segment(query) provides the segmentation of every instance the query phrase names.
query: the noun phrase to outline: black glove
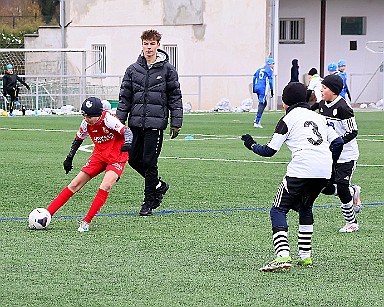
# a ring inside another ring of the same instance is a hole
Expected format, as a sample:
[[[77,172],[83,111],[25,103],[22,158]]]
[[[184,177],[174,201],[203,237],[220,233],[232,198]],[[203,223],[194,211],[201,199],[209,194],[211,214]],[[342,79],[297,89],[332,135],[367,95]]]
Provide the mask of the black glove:
[[[73,158],[68,156],[67,156],[64,162],[63,161],[63,166],[66,173],[67,174],[73,169],[73,165],[72,164]]]
[[[120,152],[128,152],[130,151],[132,147],[132,143],[124,143],[120,150]]]
[[[27,90],[30,90],[30,86],[26,84],[25,87],[26,85]]]
[[[174,127],[170,127],[170,133],[171,139],[173,139],[177,137],[180,131],[180,128]]]
[[[271,89],[270,93],[271,91],[271,97],[272,99],[274,95],[274,91]]]
[[[252,137],[251,135],[247,134],[243,135],[242,134],[241,140],[245,141],[244,142],[244,146],[248,148],[250,150],[252,150],[252,145],[256,143]]]

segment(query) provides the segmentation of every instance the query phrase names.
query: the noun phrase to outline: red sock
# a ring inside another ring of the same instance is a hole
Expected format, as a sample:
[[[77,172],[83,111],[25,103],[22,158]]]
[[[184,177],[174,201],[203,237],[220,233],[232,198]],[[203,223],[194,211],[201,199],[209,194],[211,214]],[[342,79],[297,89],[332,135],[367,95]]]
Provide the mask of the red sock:
[[[106,191],[99,188],[98,191],[97,195],[95,197],[87,214],[83,220],[87,222],[88,223],[92,222],[91,221],[99,211],[101,208],[105,203],[107,199],[109,192]]]
[[[51,216],[62,206],[68,201],[70,197],[74,195],[74,193],[67,187],[65,188],[64,188],[52,202],[48,207],[47,210],[50,212]]]

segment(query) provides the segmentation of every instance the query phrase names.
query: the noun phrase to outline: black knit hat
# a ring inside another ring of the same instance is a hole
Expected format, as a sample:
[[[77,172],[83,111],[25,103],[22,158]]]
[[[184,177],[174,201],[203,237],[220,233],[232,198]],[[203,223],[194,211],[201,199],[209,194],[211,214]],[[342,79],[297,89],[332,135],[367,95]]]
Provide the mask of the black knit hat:
[[[344,85],[343,80],[340,76],[334,74],[326,76],[323,80],[322,83],[322,84],[330,89],[334,94],[339,95],[342,90]]]
[[[95,97],[88,97],[82,104],[81,111],[82,115],[84,115],[92,117],[96,117],[101,116],[103,111],[103,107],[102,103],[100,99]]]
[[[284,88],[283,92],[282,97],[283,102],[287,105],[290,106],[297,103],[306,101],[306,95],[307,91],[305,85],[299,82],[291,82]]]
[[[312,75],[312,76],[318,73],[316,68],[311,68],[308,73],[308,75]]]

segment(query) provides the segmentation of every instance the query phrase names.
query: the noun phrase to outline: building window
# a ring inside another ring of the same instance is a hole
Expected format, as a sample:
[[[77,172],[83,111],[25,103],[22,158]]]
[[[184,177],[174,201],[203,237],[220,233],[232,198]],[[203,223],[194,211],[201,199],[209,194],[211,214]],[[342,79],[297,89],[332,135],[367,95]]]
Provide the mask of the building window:
[[[169,55],[169,60],[170,64],[172,64],[178,71],[178,50],[177,45],[163,45],[163,48],[165,52]]]
[[[341,35],[366,35],[366,17],[341,17]]]
[[[280,19],[279,24],[279,43],[288,43],[292,44],[299,43],[304,43],[304,36],[305,22],[304,18],[296,18],[294,19]]]
[[[106,74],[107,70],[106,69],[106,45],[99,44],[95,44],[93,45],[92,46],[92,60],[91,67],[93,67],[93,73],[97,75],[102,74]]]

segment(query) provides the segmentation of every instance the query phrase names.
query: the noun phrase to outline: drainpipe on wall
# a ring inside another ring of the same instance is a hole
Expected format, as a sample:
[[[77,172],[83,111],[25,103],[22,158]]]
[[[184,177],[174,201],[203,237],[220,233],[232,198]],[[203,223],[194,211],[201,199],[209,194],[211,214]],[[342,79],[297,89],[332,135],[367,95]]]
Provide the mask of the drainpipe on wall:
[[[321,0],[321,16],[320,35],[320,76],[324,77],[324,64],[325,46],[325,37],[326,17],[326,0]]]
[[[278,47],[279,41],[278,37],[279,37],[278,33],[279,29],[279,0],[272,0],[271,3],[271,39],[270,43],[271,57],[273,57],[275,61],[274,74],[274,81],[273,79],[274,87],[274,96],[271,100],[271,110],[277,110],[277,93],[279,93],[278,84],[278,77],[277,73],[278,69]]]
[[[64,0],[60,0],[60,18],[61,36],[61,48],[65,48],[65,5]]]

